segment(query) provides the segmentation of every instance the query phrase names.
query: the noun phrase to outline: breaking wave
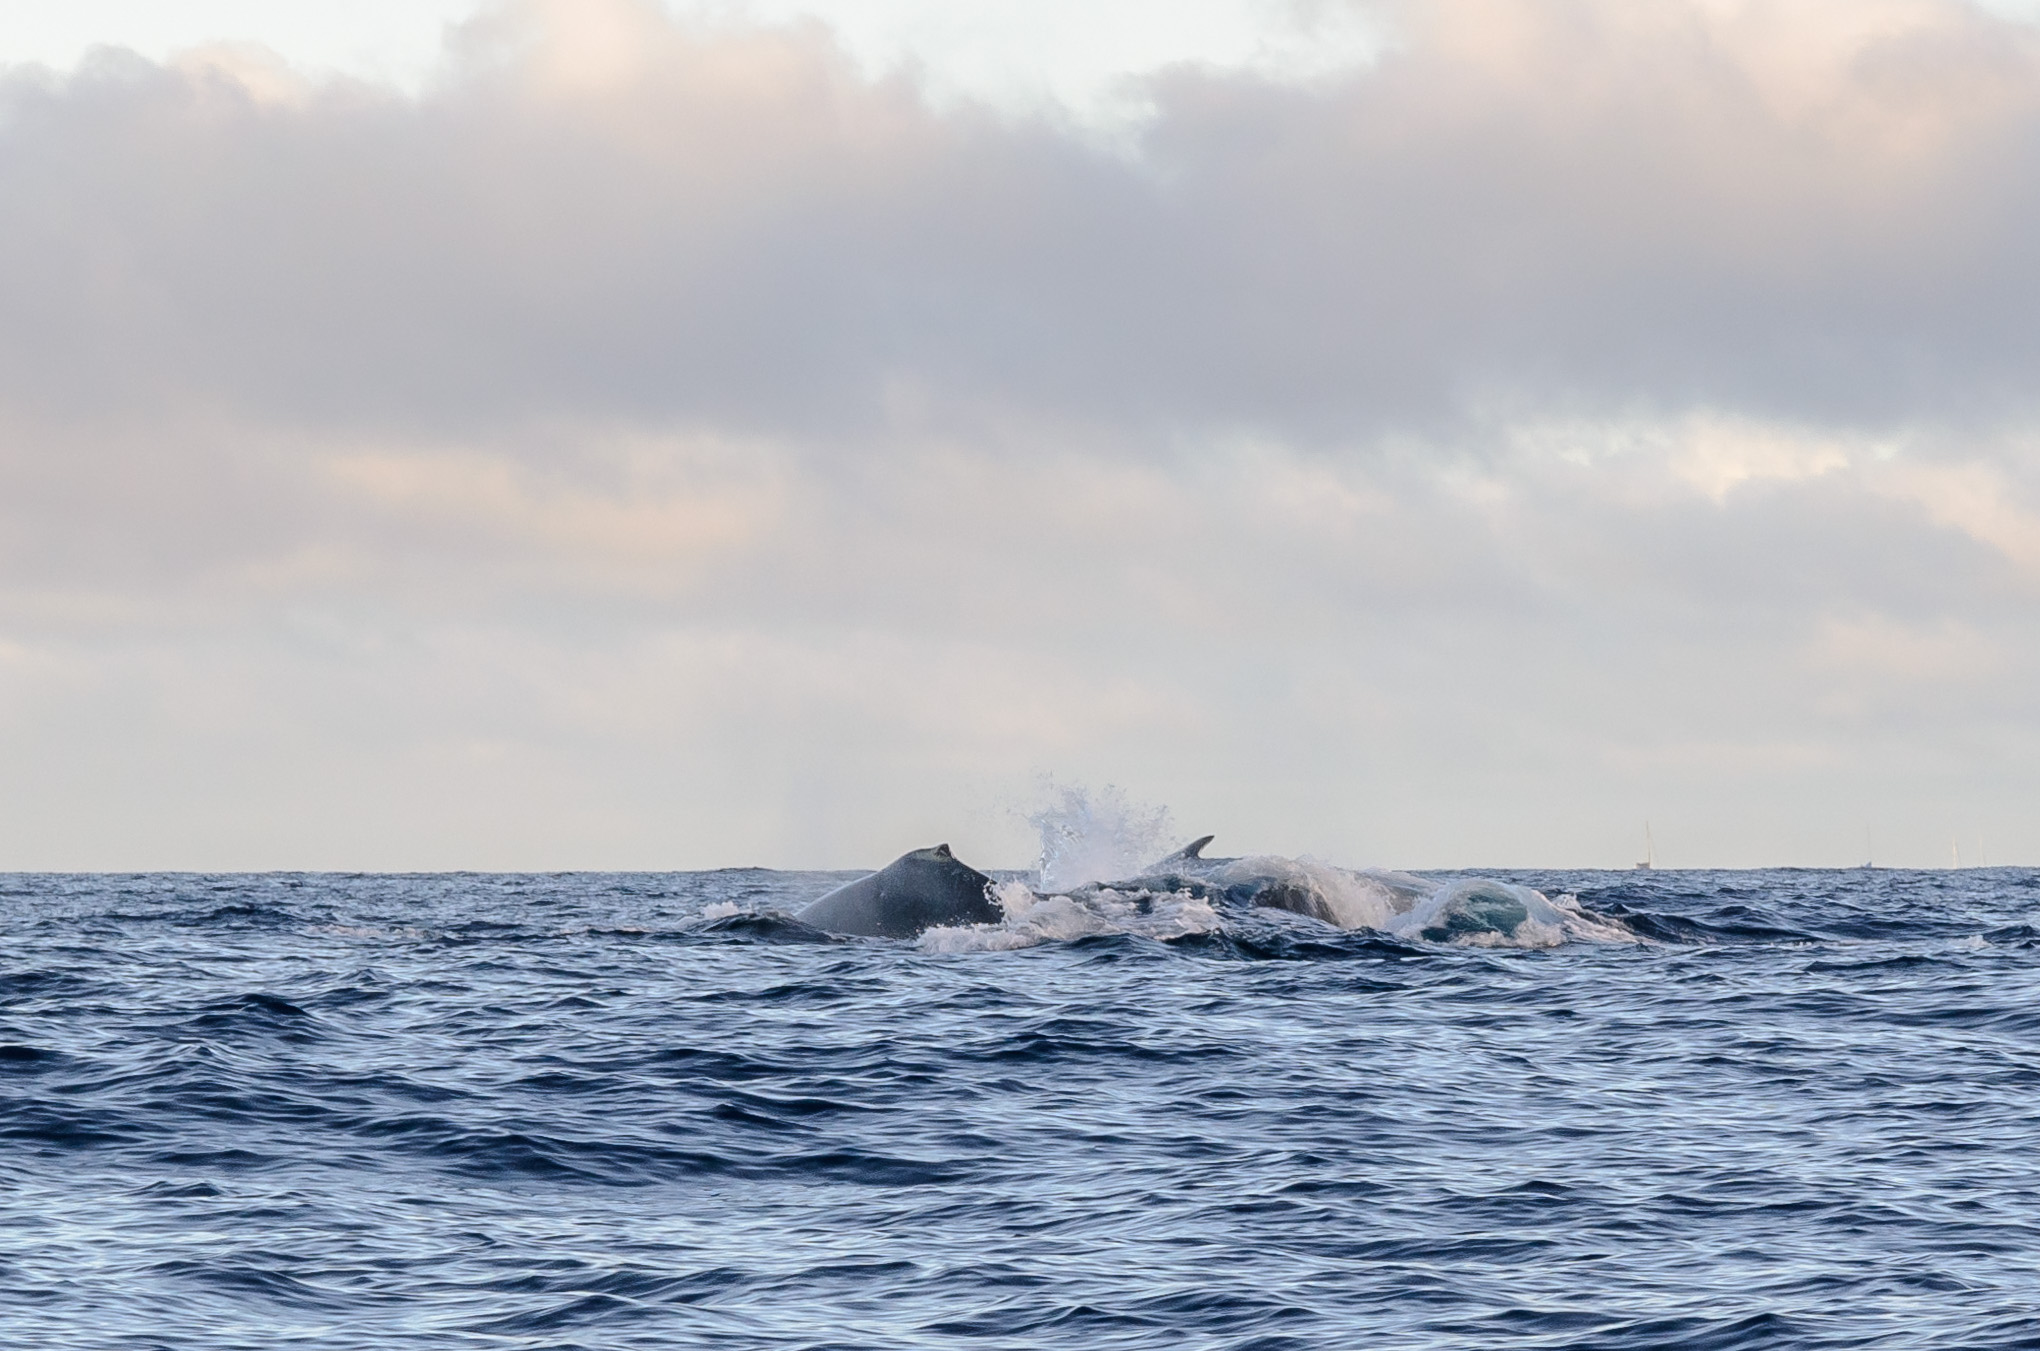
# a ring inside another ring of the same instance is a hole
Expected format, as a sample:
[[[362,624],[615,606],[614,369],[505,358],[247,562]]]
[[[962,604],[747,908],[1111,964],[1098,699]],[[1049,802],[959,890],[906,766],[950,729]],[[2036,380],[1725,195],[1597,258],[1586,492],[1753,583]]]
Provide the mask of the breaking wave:
[[[1148,887],[1137,881],[1044,893],[1017,879],[998,883],[993,895],[1006,913],[1002,923],[931,928],[919,938],[920,948],[932,952],[1000,951],[1111,934],[1127,934],[1166,942],[1225,931],[1249,913],[1276,913],[1303,925],[1329,924],[1346,932],[1375,932],[1407,941],[1498,948],[1543,949],[1574,941],[1635,942],[1639,936],[1619,919],[1589,912],[1570,893],[1549,897],[1534,888],[1487,878],[1454,878],[1438,881],[1393,871],[1346,869],[1310,860],[1266,856],[1226,861],[1201,880],[1166,878],[1184,885]]]
[[[1003,924],[930,928],[920,936],[919,945],[926,951],[949,953],[1019,949],[1050,941],[1065,941],[1121,933],[1165,941],[1218,931],[1220,916],[1208,900],[1182,892],[1155,894],[1100,889],[1083,896],[1038,893],[1023,882],[1010,880],[998,884],[993,895],[1007,914]]]
[[[1349,931],[1372,931],[1408,941],[1499,948],[1543,949],[1573,941],[1634,942],[1638,935],[1617,918],[1588,912],[1571,893],[1549,897],[1534,888],[1491,878],[1430,878],[1389,869],[1340,867],[1315,860],[1268,855],[1210,860],[1175,854],[1154,863],[1170,846],[1168,809],[1139,805],[1111,786],[1096,794],[1066,786],[1028,818],[1040,836],[1039,864],[1032,884],[1007,879],[994,894],[1005,914],[1001,923],[935,928],[923,933],[919,946],[930,952],[1000,951],[1109,934],[1128,934],[1167,942],[1222,931],[1230,914],[1270,909]]]

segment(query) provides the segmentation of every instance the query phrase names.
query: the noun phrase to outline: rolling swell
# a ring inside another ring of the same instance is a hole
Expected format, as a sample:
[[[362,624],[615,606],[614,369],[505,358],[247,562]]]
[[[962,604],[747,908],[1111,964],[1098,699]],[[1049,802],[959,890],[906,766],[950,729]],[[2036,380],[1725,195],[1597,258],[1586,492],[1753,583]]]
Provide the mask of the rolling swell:
[[[1202,929],[1090,931],[1009,951],[957,951],[823,935],[788,917],[837,877],[751,871],[653,876],[8,878],[0,973],[0,1335],[33,1347],[1243,1347],[2004,1347],[2040,1344],[2029,1272],[2040,1215],[2040,970],[2032,872],[1522,875],[1508,879],[1616,917],[1644,940],[1519,951],[1416,941],[1249,910]]]

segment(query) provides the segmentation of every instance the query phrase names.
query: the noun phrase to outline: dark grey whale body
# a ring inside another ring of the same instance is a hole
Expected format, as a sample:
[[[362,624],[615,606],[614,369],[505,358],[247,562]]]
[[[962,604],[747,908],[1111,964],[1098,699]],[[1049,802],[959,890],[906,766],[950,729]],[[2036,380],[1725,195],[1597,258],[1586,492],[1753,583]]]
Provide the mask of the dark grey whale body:
[[[1150,914],[1156,897],[1174,892],[1225,907],[1287,911],[1341,928],[1381,926],[1393,934],[1434,942],[1495,941],[1518,938],[1533,917],[1544,927],[1530,933],[1531,945],[1546,945],[1549,933],[1569,923],[1538,891],[1485,879],[1461,879],[1442,886],[1432,880],[1394,871],[1334,869],[1273,856],[1206,858],[1203,853],[1214,837],[1206,835],[1148,866],[1133,878],[1089,882],[1055,894],[1089,905],[1101,892],[1116,893],[1114,905],[1130,901],[1140,914]],[[905,854],[882,870],[831,891],[799,913],[801,922],[832,933],[912,939],[932,927],[1000,924],[1007,918],[990,878],[956,859],[946,844]]]
[[[1285,868],[1255,869],[1251,860],[1204,858],[1202,851],[1216,837],[1206,834],[1148,867],[1134,878],[1090,885],[1122,891],[1183,892],[1205,899],[1221,898],[1236,905],[1288,911],[1339,926],[1341,921],[1329,898],[1313,882],[1309,875]]]
[[[946,844],[905,854],[877,872],[831,891],[798,913],[800,922],[833,933],[878,937],[913,938],[930,927],[998,923],[1005,913],[991,895],[992,879],[954,858]]]
[[[879,871],[838,888],[805,907],[796,918],[810,926],[837,934],[910,939],[933,927],[1001,923],[1005,912],[992,895],[993,880],[955,858],[945,844],[908,853]],[[1204,858],[1202,851],[1214,838],[1207,834],[1142,870],[1137,876],[1113,882],[1087,883],[1070,894],[1081,896],[1101,889],[1155,893],[1179,892],[1241,906],[1285,910],[1336,925],[1341,921],[1332,904],[1308,874],[1286,867],[1259,868],[1250,860]]]

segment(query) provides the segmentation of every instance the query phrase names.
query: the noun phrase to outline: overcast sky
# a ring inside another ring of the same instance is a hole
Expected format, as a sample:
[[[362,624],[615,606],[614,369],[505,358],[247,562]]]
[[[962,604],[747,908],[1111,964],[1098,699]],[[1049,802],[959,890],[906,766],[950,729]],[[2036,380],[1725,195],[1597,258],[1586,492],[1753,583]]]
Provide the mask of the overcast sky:
[[[1024,865],[1043,780],[1119,786],[1218,846],[1391,866],[1628,865],[1650,820],[1661,865],[1908,864],[2040,862],[2040,31],[2022,7],[1947,0],[1439,0],[1141,5],[862,3],[132,4],[0,5],[0,569],[0,868],[858,867],[940,839],[983,865]]]

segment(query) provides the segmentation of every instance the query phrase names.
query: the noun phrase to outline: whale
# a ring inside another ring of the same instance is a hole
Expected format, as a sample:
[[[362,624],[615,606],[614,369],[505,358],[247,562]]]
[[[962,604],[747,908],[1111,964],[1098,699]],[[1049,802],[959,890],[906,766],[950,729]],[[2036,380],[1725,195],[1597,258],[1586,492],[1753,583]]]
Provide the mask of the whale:
[[[1364,925],[1400,936],[1441,943],[1518,938],[1534,920],[1533,933],[1562,931],[1569,920],[1540,891],[1492,879],[1462,878],[1441,882],[1387,869],[1324,869],[1281,857],[1205,858],[1202,851],[1214,838],[1207,834],[1144,869],[1136,877],[1079,888],[1079,892],[1104,889],[1134,893],[1185,892],[1197,898],[1250,908],[1287,911],[1341,928],[1353,927],[1352,902],[1374,912]]]
[[[1214,837],[1205,835],[1140,870],[1136,876],[1109,882],[1091,882],[1058,894],[1082,901],[1103,891],[1130,894],[1143,914],[1156,894],[1181,893],[1222,906],[1285,911],[1340,928],[1366,927],[1433,942],[1484,941],[1485,935],[1512,939],[1533,919],[1548,930],[1567,921],[1539,891],[1486,879],[1459,879],[1444,883],[1384,869],[1333,869],[1281,857],[1207,858],[1202,853]],[[834,889],[797,913],[799,922],[832,934],[912,940],[931,928],[1000,924],[1007,918],[990,877],[957,859],[943,844],[906,853],[880,870]]]
[[[795,917],[802,923],[834,934],[911,939],[932,927],[999,923],[1004,919],[1004,910],[992,896],[993,879],[955,858],[946,843],[906,853],[876,872],[836,888],[805,907]]]
[[[1150,866],[1146,871],[1151,873],[1174,866],[1187,867],[1194,864],[1208,866],[1210,862],[1201,858],[1202,850],[1216,838],[1214,834],[1205,834]]]
[[[1186,892],[1201,899],[1222,900],[1238,906],[1286,911],[1339,927],[1346,924],[1334,897],[1326,892],[1321,878],[1292,860],[1277,858],[1205,858],[1202,852],[1216,837],[1206,834],[1143,869],[1135,877],[1091,885],[1079,890],[1106,889],[1123,892]],[[1379,870],[1367,870],[1359,876],[1380,892],[1391,910],[1400,913],[1411,909],[1434,892],[1435,885],[1410,875]]]

